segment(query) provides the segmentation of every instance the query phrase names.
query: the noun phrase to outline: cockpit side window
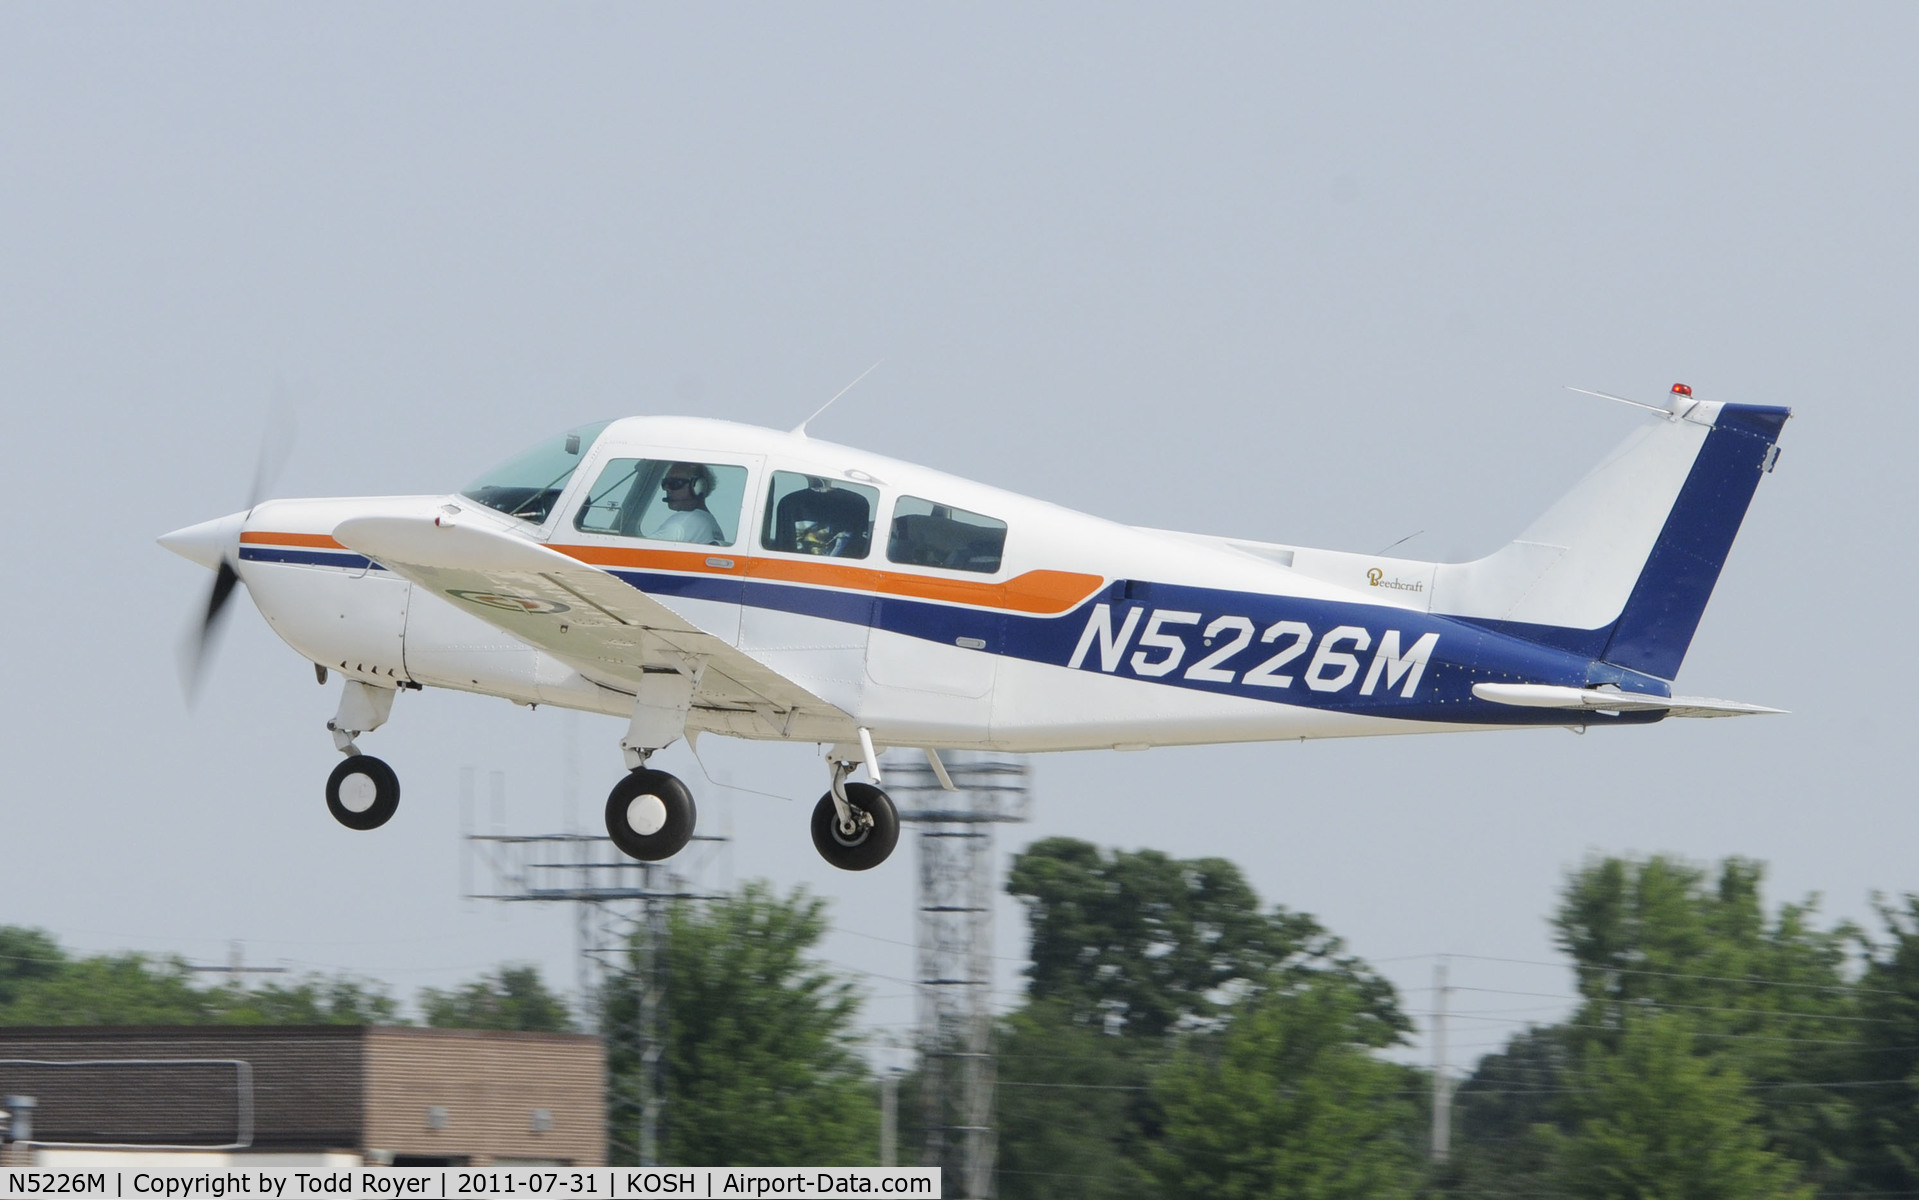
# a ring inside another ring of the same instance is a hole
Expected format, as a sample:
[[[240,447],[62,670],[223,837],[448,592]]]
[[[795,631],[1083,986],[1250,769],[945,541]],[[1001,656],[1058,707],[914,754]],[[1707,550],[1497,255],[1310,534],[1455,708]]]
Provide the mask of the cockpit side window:
[[[486,472],[461,491],[460,495],[503,513],[537,524],[544,523],[572,476],[601,432],[612,422],[604,421],[572,429],[545,441]]]
[[[748,477],[746,467],[726,464],[630,458],[609,459],[579,508],[573,524],[582,532],[705,545],[730,546],[736,541]]]
[[[796,472],[774,471],[769,491],[761,544],[770,550],[844,558],[863,559],[869,555],[879,494],[875,488]]]
[[[890,562],[993,574],[1000,569],[1008,524],[990,517],[911,496],[903,496],[896,502],[887,553]]]

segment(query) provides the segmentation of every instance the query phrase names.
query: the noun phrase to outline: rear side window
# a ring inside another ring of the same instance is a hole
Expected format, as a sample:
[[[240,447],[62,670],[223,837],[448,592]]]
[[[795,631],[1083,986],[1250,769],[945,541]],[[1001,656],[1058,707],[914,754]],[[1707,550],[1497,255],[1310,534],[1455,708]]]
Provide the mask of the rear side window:
[[[775,471],[772,475],[761,545],[770,550],[844,558],[862,559],[869,555],[879,495],[875,488],[793,472]]]
[[[896,504],[888,544],[887,558],[896,563],[987,573],[1000,570],[1007,529],[1007,523],[987,516],[905,495]]]

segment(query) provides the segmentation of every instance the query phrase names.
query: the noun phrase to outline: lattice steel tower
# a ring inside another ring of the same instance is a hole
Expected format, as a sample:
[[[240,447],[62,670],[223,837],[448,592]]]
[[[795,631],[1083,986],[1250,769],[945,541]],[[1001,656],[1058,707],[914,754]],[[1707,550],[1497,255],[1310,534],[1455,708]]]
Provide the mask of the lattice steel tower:
[[[948,751],[941,755],[955,790],[947,791],[922,756],[891,755],[884,764],[885,783],[904,821],[916,825],[919,866],[918,976],[922,1124],[925,1140],[920,1164],[941,1167],[948,1195],[977,1198],[992,1196],[995,1159],[993,1024],[993,915],[997,892],[994,824],[1027,820],[1030,797],[1026,763],[1010,757]]]
[[[463,879],[463,891],[469,899],[575,904],[581,1015],[604,1039],[607,1058],[606,1095],[610,1158],[630,1152],[641,1166],[660,1166],[666,1118],[666,953],[669,905],[682,900],[710,899],[689,885],[726,839],[700,835],[671,864],[638,862],[622,854],[605,835],[555,834],[529,836],[467,833],[465,863],[477,859],[488,869],[492,890],[481,890]],[[463,810],[471,811],[472,775],[462,773]],[[497,772],[494,783],[496,813],[503,784]],[[639,1063],[637,1072],[615,1069],[626,1063]]]

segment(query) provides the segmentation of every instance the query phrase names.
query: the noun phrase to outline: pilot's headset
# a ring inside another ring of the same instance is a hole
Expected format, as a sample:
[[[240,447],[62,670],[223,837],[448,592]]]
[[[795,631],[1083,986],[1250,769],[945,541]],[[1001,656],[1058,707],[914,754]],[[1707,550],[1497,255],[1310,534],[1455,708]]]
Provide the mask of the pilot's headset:
[[[695,498],[703,501],[712,494],[717,485],[716,476],[710,467],[704,464],[687,462],[682,462],[673,465],[687,469],[691,481],[689,490]]]

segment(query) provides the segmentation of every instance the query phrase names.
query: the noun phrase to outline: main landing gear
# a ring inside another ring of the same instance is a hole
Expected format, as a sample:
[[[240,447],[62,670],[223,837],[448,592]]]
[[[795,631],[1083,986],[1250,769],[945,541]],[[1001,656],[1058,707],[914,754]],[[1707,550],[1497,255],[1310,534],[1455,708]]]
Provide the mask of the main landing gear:
[[[887,860],[899,838],[899,819],[895,805],[883,790],[870,784],[845,782],[854,764],[834,761],[831,787],[814,807],[810,830],[816,849],[829,864],[846,871],[866,871]]]
[[[661,861],[679,852],[691,838],[697,821],[697,809],[690,792],[683,782],[669,773],[641,767],[632,770],[611,789],[605,811],[606,828],[613,842],[624,854],[641,861]]]
[[[646,755],[639,755],[641,761],[610,792],[604,813],[610,840],[627,856],[646,862],[662,861],[681,851],[692,837],[697,821],[697,808],[688,787],[674,775],[644,766]],[[846,871],[863,871],[878,866],[888,858],[898,843],[900,824],[896,808],[885,792],[871,784],[846,782],[857,762],[833,761],[831,786],[812,811],[811,830],[814,846],[829,864]]]

